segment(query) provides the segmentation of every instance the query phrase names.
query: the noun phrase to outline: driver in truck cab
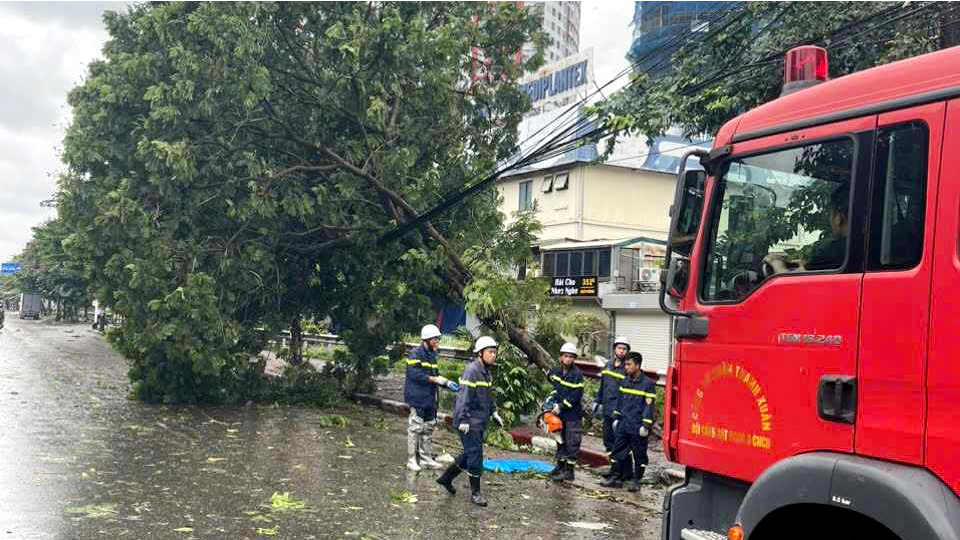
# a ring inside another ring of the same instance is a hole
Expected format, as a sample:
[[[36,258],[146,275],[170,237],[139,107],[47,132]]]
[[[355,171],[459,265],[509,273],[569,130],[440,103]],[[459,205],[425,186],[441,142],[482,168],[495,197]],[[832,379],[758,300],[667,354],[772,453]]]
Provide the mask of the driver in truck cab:
[[[763,262],[772,268],[774,273],[779,273],[791,271],[813,271],[839,268],[844,262],[849,226],[848,213],[850,190],[849,183],[845,183],[834,189],[830,197],[827,209],[832,233],[829,237],[822,238],[813,244],[807,262],[801,261],[795,266],[791,268],[780,255],[772,254],[766,256]]]

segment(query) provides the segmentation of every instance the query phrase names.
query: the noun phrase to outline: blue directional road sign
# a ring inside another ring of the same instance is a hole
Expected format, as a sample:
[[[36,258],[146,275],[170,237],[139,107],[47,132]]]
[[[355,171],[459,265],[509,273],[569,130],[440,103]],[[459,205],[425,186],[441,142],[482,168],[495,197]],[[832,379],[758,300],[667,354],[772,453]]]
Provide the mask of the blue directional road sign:
[[[19,263],[14,263],[11,262],[7,263],[0,263],[0,275],[11,275],[21,271],[21,267]]]

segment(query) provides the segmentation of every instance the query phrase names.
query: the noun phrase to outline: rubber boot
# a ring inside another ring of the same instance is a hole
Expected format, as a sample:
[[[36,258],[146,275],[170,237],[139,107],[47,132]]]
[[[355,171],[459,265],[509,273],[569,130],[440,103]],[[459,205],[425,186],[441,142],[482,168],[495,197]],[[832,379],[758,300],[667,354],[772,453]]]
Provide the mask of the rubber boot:
[[[634,477],[634,462],[632,454],[623,459],[621,465],[621,479],[624,481],[632,480]]]
[[[549,476],[552,481],[562,481],[565,476],[565,472],[566,464],[563,460],[558,460],[555,467]]]
[[[561,480],[566,481],[573,481],[575,478],[575,474],[574,470],[575,466],[573,462],[567,462]]]
[[[452,482],[461,472],[459,467],[455,463],[450,465],[436,481],[436,482],[442,486],[452,495],[456,495],[456,489],[453,487]]]
[[[611,468],[615,471],[613,475],[609,479],[605,481],[600,483],[600,486],[608,488],[622,488],[623,485],[620,473],[620,464],[616,462],[611,463]]]
[[[642,479],[645,469],[644,465],[640,465],[636,467],[635,474],[628,491],[632,492],[636,492],[640,491],[640,483]]]
[[[434,422],[427,422],[425,428],[418,440],[418,454],[420,466],[438,470],[445,467],[435,460],[433,454],[433,450],[432,435],[434,431]]]
[[[415,472],[420,472],[421,468],[418,463],[417,457],[418,453],[419,441],[420,436],[413,423],[414,413],[411,413],[411,418],[407,433],[408,459],[406,466],[408,470]]]
[[[486,507],[488,503],[481,493],[480,490],[480,477],[470,476],[471,494],[471,501],[475,504],[482,507]]]
[[[616,462],[612,459],[610,459],[610,466],[608,470],[600,475],[603,479],[608,480],[612,478],[616,475]]]

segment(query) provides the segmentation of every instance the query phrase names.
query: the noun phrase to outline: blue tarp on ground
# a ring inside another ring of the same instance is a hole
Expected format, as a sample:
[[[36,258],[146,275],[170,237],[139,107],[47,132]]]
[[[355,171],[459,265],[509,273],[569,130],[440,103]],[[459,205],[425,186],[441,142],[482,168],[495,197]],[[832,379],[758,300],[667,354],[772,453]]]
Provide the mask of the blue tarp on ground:
[[[483,466],[486,471],[508,473],[522,473],[526,472],[543,473],[549,473],[554,467],[550,464],[542,461],[531,459],[509,458],[499,458],[495,459],[483,459]]]

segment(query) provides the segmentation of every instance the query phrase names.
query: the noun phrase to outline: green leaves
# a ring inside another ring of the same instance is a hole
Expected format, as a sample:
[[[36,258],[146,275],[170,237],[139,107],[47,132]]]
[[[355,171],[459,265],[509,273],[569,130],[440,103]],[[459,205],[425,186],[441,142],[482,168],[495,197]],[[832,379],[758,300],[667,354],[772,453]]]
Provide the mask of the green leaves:
[[[368,385],[385,347],[434,317],[434,305],[458,300],[459,288],[443,281],[450,257],[424,233],[384,247],[374,244],[380,234],[491,168],[517,142],[514,127],[527,107],[517,86],[498,77],[478,83],[470,100],[461,92],[472,46],[489,43],[489,56],[509,58],[529,40],[539,40],[538,21],[515,6],[462,3],[265,3],[138,4],[105,19],[111,38],[83,81],[68,96],[74,115],[64,141],[64,160],[69,173],[61,179],[61,219],[71,239],[70,251],[99,297],[125,320],[110,339],[129,359],[135,397],[153,402],[218,403],[285,394],[288,400],[324,404],[339,398],[335,385],[320,384],[320,374],[299,374],[272,387],[261,379],[262,365],[248,360],[263,349],[266,338],[305,317],[333,320],[351,349],[334,360],[336,380]],[[489,273],[517,259],[535,234],[532,222],[503,233],[492,191],[472,199],[434,224],[458,255],[471,245],[496,245]],[[483,274],[474,301],[495,310],[509,301],[510,289]],[[494,68],[508,77],[520,72],[512,60]],[[413,210],[404,208],[386,194],[398,194]]]
[[[655,79],[643,74],[634,75],[631,85],[595,107],[605,124],[629,134],[640,133],[650,137],[660,136],[673,126],[679,126],[688,137],[715,133],[733,117],[779,96],[783,79],[783,52],[802,43],[828,47],[832,78],[931,51],[942,46],[941,7],[931,6],[907,16],[895,18],[899,14],[916,9],[897,2],[847,2],[827,4],[808,2],[748,2],[738,11],[709,26],[719,29],[687,40],[671,59],[672,70]]]

